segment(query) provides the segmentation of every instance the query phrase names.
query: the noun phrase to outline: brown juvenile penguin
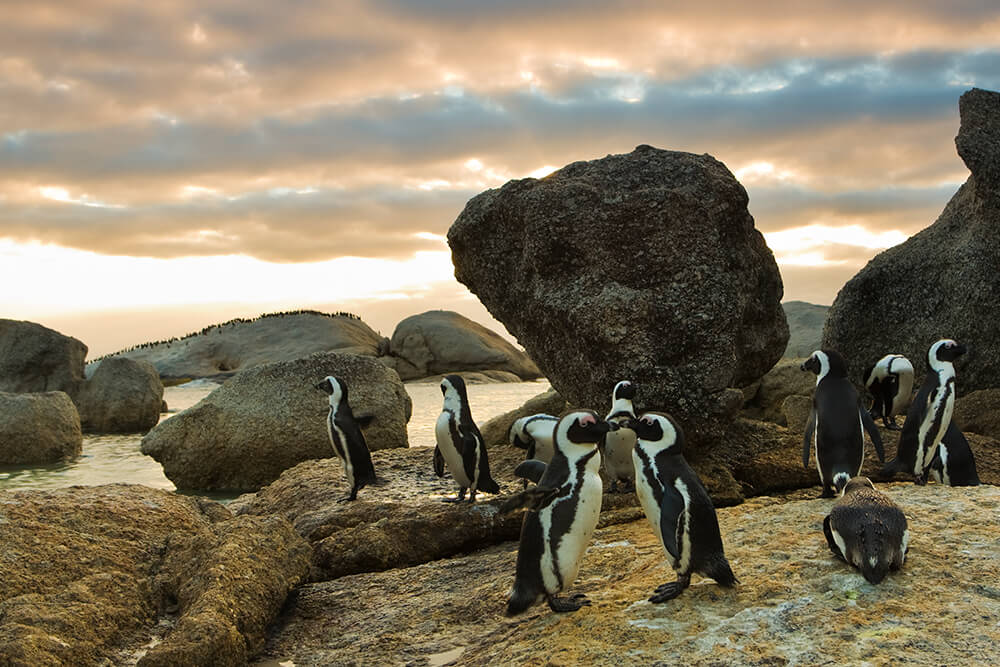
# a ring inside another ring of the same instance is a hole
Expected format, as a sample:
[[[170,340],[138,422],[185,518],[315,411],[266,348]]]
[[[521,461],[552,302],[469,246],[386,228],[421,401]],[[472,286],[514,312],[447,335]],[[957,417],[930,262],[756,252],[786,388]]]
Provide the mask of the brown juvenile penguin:
[[[824,520],[824,532],[830,548],[837,557],[858,568],[869,583],[878,584],[884,579],[889,570],[898,570],[905,560],[910,538],[906,518],[902,510],[886,495],[876,490],[867,477],[853,477],[845,486],[842,497],[835,503],[830,513]]]

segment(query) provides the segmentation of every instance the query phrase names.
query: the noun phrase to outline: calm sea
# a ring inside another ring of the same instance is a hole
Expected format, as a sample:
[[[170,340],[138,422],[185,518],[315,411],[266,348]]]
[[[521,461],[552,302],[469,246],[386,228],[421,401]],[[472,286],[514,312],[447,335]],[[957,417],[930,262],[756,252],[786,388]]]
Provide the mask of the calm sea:
[[[112,483],[132,483],[173,490],[175,485],[164,476],[161,466],[153,459],[142,454],[140,450],[141,434],[84,436],[81,456],[72,461],[28,468],[0,466],[0,490],[35,489],[52,489],[78,485],[98,485]],[[548,389],[548,381],[540,382],[473,384],[467,386],[473,417],[479,425],[493,417],[520,406],[528,399]],[[437,383],[412,383],[405,386],[413,401],[413,412],[408,428],[410,447],[434,446],[434,426],[441,409],[442,395]],[[215,383],[200,380],[182,385],[165,388],[164,397],[171,412],[161,415],[161,421],[195,404],[217,387]]]

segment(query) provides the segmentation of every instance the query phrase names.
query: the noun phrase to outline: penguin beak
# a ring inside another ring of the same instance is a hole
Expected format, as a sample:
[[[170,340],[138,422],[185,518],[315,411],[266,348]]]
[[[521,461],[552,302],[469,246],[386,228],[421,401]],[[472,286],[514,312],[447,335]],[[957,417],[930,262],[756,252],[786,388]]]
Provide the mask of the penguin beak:
[[[619,430],[621,427],[618,423],[614,422],[604,422],[607,426],[609,432]]]

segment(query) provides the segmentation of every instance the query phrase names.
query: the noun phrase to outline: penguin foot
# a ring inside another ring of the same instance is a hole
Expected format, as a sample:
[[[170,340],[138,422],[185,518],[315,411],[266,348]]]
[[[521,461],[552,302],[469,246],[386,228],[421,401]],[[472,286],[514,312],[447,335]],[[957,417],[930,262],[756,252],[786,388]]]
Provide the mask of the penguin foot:
[[[889,422],[884,422],[884,426],[887,430],[900,431],[903,429],[896,424],[894,420],[887,421]]]
[[[465,498],[466,490],[465,488],[461,488],[458,494],[455,498],[443,498],[441,502],[452,503],[457,503],[462,502]]]
[[[352,501],[356,500],[356,495],[350,495],[344,497],[337,500],[338,503],[343,503]]]
[[[923,486],[927,484],[928,480],[928,475],[920,475],[915,477],[915,481],[914,479],[916,485]]]
[[[556,613],[571,612],[579,610],[583,606],[587,606],[591,605],[591,601],[583,594],[576,594],[572,596],[561,598],[553,596],[547,596],[547,601],[551,610]]]
[[[821,493],[820,498],[832,498],[837,496],[833,488],[828,487],[824,487],[822,494]]]
[[[675,598],[689,586],[690,582],[690,576],[679,576],[676,581],[666,583],[657,587],[653,596],[647,599],[653,603],[661,603]]]

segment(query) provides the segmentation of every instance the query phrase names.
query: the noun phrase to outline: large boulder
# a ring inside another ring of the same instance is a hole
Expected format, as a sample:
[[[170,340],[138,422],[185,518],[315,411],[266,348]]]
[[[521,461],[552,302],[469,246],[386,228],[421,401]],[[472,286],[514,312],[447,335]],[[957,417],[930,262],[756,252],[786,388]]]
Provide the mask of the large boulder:
[[[397,374],[372,357],[321,352],[302,359],[252,367],[236,375],[197,404],[157,425],[142,440],[142,452],[162,463],[166,476],[182,489],[253,491],[275,480],[281,472],[305,460],[334,456],[326,429],[327,395],[314,386],[329,374],[344,379],[349,389],[349,401],[356,416],[373,415],[372,422],[364,431],[369,449],[408,447],[406,426],[411,412],[411,401]]]
[[[542,179],[522,179],[483,193],[470,200],[447,234],[456,274],[519,341],[559,393],[576,406],[607,406],[613,385],[625,378],[639,383],[642,404],[665,408],[681,417],[732,416],[741,406],[737,388],[754,382],[780,358],[789,336],[781,305],[782,281],[773,257],[747,209],[748,195],[729,170],[712,156],[667,151],[641,145],[631,153],[571,164]]]
[[[78,340],[33,322],[0,319],[0,391],[17,393],[30,392],[62,391],[75,398],[85,379],[84,368],[88,347]]]
[[[581,562],[580,573],[567,592],[586,594],[593,604],[571,614],[553,614],[543,602],[513,620],[502,615],[516,569],[517,543],[502,544],[469,555],[384,572],[361,574],[303,586],[285,610],[259,660],[307,665],[329,664],[458,665],[785,665],[852,664],[972,665],[992,662],[998,640],[1000,551],[995,547],[999,536],[1000,489],[987,486],[957,489],[897,484],[881,488],[906,511],[912,536],[910,554],[901,571],[873,587],[853,568],[831,555],[821,525],[831,506],[830,500],[763,498],[717,512],[725,549],[740,584],[728,590],[696,574],[692,586],[675,599],[659,605],[646,601],[656,587],[675,578],[660,543],[645,519],[598,529]],[[333,617],[343,632],[329,631]]]
[[[398,324],[390,341],[390,356],[382,361],[390,363],[404,381],[434,375],[466,371],[503,371],[512,373],[524,381],[540,377],[539,369],[527,355],[493,331],[453,311],[435,310],[407,317]]]
[[[66,393],[59,391],[24,394],[0,392],[0,465],[22,465],[50,463],[76,457],[81,453],[82,437],[80,419],[75,406]]]
[[[970,392],[956,401],[954,411],[953,418],[963,431],[969,431],[1000,440],[1000,388]]]
[[[47,491],[0,492],[0,664],[11,666],[129,664],[160,665],[240,665],[263,644],[264,632],[292,588],[307,575],[310,549],[283,518],[234,518],[218,503],[136,485],[108,485]]]
[[[961,126],[956,141],[959,154],[972,173],[944,209],[936,222],[901,244],[878,254],[841,289],[829,313],[824,331],[824,347],[836,348],[847,358],[853,379],[859,380],[866,367],[888,353],[903,353],[913,362],[919,383],[927,369],[926,354],[931,344],[941,338],[953,338],[969,345],[970,351],[958,364],[958,393],[1000,386],[1000,325],[1000,308],[998,272],[1000,265],[1000,141],[1000,93],[974,89],[960,97]]]
[[[777,423],[784,426],[788,424],[783,412],[783,403],[788,396],[811,396],[816,382],[816,375],[801,369],[802,359],[782,359],[762,377],[743,407],[743,415],[749,418]]]
[[[139,361],[123,357],[113,357],[102,360],[92,376],[83,386],[77,398],[81,424],[84,431],[102,433],[127,433],[147,431],[157,424],[163,403],[163,386],[155,367],[147,361]]]
[[[178,339],[145,344],[113,355],[151,362],[163,379],[226,378],[243,369],[260,364],[294,360],[314,353],[329,351],[375,356],[386,351],[385,339],[356,316],[345,313],[332,314],[315,311],[299,311],[266,314],[254,319],[238,319],[208,327]]]

